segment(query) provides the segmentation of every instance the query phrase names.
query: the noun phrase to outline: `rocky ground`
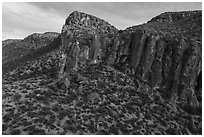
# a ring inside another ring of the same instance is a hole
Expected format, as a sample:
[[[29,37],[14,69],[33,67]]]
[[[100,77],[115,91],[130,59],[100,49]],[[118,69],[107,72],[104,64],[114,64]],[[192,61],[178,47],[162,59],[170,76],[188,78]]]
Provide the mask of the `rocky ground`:
[[[3,76],[2,105],[2,128],[3,134],[88,134],[152,134],[202,134],[202,119],[201,115],[189,114],[179,107],[179,103],[162,98],[160,92],[156,89],[152,89],[145,83],[131,77],[111,67],[102,64],[92,65],[88,65],[80,69],[77,74],[73,74],[70,87],[67,90],[63,85],[59,83],[55,85],[49,84],[56,80],[57,65],[59,60],[59,51],[55,51],[42,57],[38,61],[28,62],[24,67],[19,67]]]

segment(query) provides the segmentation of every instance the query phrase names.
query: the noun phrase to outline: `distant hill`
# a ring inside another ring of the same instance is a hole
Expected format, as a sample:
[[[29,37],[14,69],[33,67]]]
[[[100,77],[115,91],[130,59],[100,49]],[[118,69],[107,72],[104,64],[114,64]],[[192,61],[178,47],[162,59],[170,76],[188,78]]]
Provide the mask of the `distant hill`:
[[[55,32],[45,32],[47,33],[39,34],[41,33],[36,33],[32,34],[21,40],[14,40],[10,39],[8,40],[4,40],[2,43],[2,56],[3,72],[7,72],[7,71],[15,68],[16,66],[21,65],[32,58],[32,59],[37,58],[37,56],[35,57],[32,55],[36,55],[40,56],[42,54],[49,52],[50,49],[55,48],[53,47],[54,45],[56,49],[56,45],[57,44],[53,45],[53,41],[55,43],[59,38],[59,34]],[[59,42],[58,47],[60,43],[61,42]]]
[[[11,43],[21,41],[21,39],[7,39],[3,41],[2,42],[2,47],[3,47]]]

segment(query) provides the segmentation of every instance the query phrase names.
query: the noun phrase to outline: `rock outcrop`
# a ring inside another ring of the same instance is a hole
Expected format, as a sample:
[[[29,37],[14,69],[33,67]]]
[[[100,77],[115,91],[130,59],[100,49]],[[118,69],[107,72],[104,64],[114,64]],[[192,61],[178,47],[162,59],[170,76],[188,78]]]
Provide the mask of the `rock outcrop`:
[[[179,18],[175,18],[176,14],[180,15],[183,13],[165,13],[145,24],[128,28],[120,31],[101,20],[97,18],[98,24],[91,21],[84,19],[82,23],[78,23],[85,17],[91,18],[96,21],[96,17],[79,12],[75,12],[68,17],[67,22],[64,26],[61,34],[48,45],[34,52],[33,56],[26,56],[29,60],[23,65],[17,67],[2,76],[2,134],[7,135],[21,135],[26,134],[33,135],[64,135],[68,134],[103,135],[109,134],[120,135],[192,135],[202,135],[202,109],[199,107],[202,101],[201,93],[202,91],[201,48],[201,26],[200,11],[189,12],[189,18],[185,18],[188,12],[184,12],[184,18]],[[192,25],[195,30],[191,30]],[[30,57],[34,57],[31,61]]]
[[[112,66],[129,75],[133,75],[135,79],[138,79],[149,84],[154,89],[159,89],[165,98],[178,100],[183,102],[182,104],[188,105],[191,107],[201,107],[202,104],[200,99],[201,89],[201,76],[202,72],[201,65],[202,62],[201,33],[202,28],[201,23],[201,11],[193,11],[191,12],[186,12],[164,13],[152,19],[152,20],[145,24],[128,28],[123,31],[118,31],[117,29],[106,22],[93,16],[78,12],[74,12],[67,18],[64,26],[63,26],[61,35],[62,43],[61,50],[74,61],[73,68],[81,67],[90,63],[103,63]],[[70,49],[77,48],[78,55]],[[192,30],[192,25],[198,32]],[[185,26],[181,24],[185,22]],[[72,66],[70,63],[68,67]]]
[[[106,50],[106,48],[102,47],[104,45],[102,39],[102,37],[107,37],[108,35],[112,35],[118,31],[117,29],[108,23],[103,20],[93,16],[83,13],[76,11],[72,13],[71,13],[69,17],[66,20],[65,24],[62,29],[61,36],[62,47],[61,45],[62,54],[67,54],[66,65],[66,72],[69,73],[68,76],[69,78],[69,74],[73,73],[72,69],[73,71],[77,70],[77,68],[83,66],[88,63],[97,63],[101,61],[101,56],[106,57],[105,52],[101,49]]]

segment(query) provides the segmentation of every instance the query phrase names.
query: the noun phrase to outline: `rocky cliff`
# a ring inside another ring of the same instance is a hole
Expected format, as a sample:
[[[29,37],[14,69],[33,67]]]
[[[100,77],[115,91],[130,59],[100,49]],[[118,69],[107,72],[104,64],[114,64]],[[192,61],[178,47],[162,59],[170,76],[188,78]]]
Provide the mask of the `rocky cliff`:
[[[202,134],[202,110],[201,105],[202,100],[201,96],[202,88],[201,32],[202,28],[201,23],[201,11],[164,13],[154,18],[145,24],[131,27],[120,31],[105,21],[93,16],[83,13],[74,11],[66,20],[61,33],[48,45],[36,50],[32,56],[25,56],[26,60],[24,65],[18,66],[2,76],[2,134],[11,134],[48,135],[83,134],[108,135],[112,134],[127,135],[191,135]],[[27,41],[41,43],[34,38],[42,35],[35,34],[26,38]]]
[[[74,12],[67,18],[62,30],[62,44],[61,48],[68,56],[74,60],[74,63],[68,62],[67,66],[76,66],[81,67],[80,64],[89,64],[89,62],[96,63],[104,63],[108,65],[113,66],[126,74],[131,75],[135,78],[147,83],[154,89],[160,90],[163,96],[168,99],[172,99],[180,101],[184,104],[193,107],[201,107],[201,92],[202,87],[201,82],[202,68],[202,49],[201,32],[202,28],[201,21],[201,11],[193,11],[191,12],[170,12],[164,13],[154,18],[145,24],[128,28],[123,31],[118,31],[117,29],[106,22],[93,16],[78,12]],[[71,47],[75,47],[79,46],[78,50],[79,54],[72,54],[74,53]]]

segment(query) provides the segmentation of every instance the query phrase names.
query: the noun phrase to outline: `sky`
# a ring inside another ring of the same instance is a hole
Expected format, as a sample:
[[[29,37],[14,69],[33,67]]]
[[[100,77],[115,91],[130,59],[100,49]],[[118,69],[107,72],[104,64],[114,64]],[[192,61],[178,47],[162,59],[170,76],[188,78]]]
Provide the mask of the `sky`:
[[[128,27],[145,23],[154,17],[164,12],[174,11],[202,10],[202,2],[185,2],[187,3],[181,2],[168,3],[166,2],[162,3],[154,2],[143,2],[145,3],[139,2],[106,2],[98,3],[100,2],[93,3],[95,2],[75,2],[77,3],[71,2],[30,2],[26,3],[20,2],[2,2],[2,40],[9,39],[21,39],[33,33],[56,32],[61,32],[62,27],[65,22],[66,18],[74,11],[78,11],[87,13],[98,17],[105,20],[119,29],[124,29]]]

